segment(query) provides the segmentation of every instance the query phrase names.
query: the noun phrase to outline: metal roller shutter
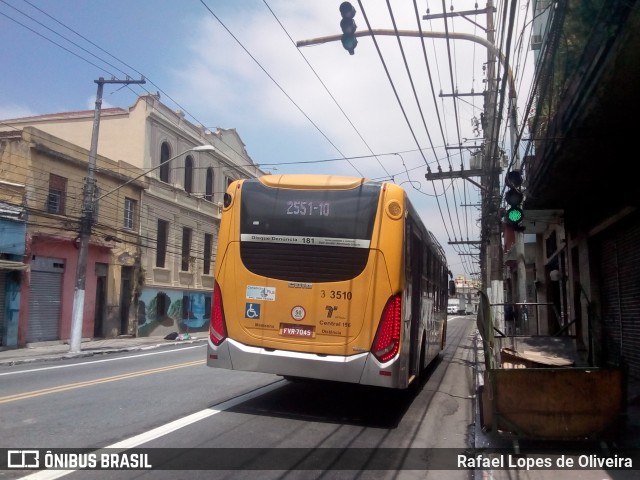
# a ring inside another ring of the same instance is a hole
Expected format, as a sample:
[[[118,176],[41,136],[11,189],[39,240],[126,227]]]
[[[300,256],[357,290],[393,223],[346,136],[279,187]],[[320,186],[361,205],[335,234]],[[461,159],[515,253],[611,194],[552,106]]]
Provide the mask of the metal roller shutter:
[[[630,375],[640,379],[640,224],[637,216],[613,231],[605,233],[599,246],[601,299],[602,303],[602,318],[604,330],[604,346],[608,360],[618,364],[623,357],[628,366]]]
[[[61,297],[64,262],[57,259],[40,259],[39,264],[32,263],[33,267],[31,274],[31,285],[29,297],[29,308],[27,332],[27,342],[59,340],[59,332]]]

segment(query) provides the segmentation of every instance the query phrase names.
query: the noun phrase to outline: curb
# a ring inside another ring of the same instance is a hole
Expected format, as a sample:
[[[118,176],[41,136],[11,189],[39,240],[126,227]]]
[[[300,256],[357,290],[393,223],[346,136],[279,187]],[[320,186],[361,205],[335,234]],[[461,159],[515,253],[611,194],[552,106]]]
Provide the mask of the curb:
[[[206,338],[197,338],[195,337],[188,340],[170,341],[166,341],[166,343],[142,344],[118,347],[100,347],[86,350],[75,353],[66,352],[50,353],[21,358],[12,358],[4,360],[0,359],[0,366],[11,366],[59,360],[66,360],[123,352],[131,352],[143,350],[149,350],[169,346],[191,344],[206,341]]]

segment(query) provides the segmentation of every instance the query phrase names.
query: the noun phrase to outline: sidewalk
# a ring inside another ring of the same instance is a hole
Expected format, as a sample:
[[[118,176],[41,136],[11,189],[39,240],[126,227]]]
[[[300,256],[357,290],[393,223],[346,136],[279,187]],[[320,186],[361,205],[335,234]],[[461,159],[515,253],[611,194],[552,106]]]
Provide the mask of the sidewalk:
[[[621,416],[619,428],[615,433],[610,433],[604,438],[597,437],[596,443],[604,441],[608,447],[620,449],[632,449],[636,451],[640,448],[640,382],[632,379],[626,379],[627,401],[626,407]],[[512,437],[484,431],[481,425],[479,410],[476,420],[475,442],[474,446],[479,449],[486,448],[509,448],[514,445]],[[480,395],[484,386],[485,358],[484,348],[480,332],[476,331],[473,342],[476,358],[475,370],[476,375],[475,380],[476,393]],[[521,443],[538,445],[540,441],[525,439]],[[568,440],[567,445],[580,445],[580,440],[572,442]],[[562,445],[564,441],[556,441],[553,445]],[[477,402],[476,409],[481,408]],[[589,445],[585,440],[584,445]],[[540,442],[544,444],[545,440]]]
[[[70,359],[118,352],[146,350],[172,345],[197,343],[206,341],[206,335],[201,333],[199,337],[192,335],[186,340],[165,340],[163,336],[139,337],[121,337],[109,339],[82,340],[80,352],[74,353],[69,352],[69,345],[60,341],[33,343],[24,348],[0,350],[0,366],[6,366],[63,359]]]

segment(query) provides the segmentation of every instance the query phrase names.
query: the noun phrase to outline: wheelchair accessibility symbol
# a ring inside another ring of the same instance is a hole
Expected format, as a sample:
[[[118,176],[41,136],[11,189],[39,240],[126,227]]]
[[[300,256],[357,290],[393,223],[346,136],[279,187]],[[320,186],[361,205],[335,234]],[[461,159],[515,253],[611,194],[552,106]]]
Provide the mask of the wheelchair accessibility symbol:
[[[260,317],[260,304],[246,303],[245,306],[245,318],[254,319],[259,319]]]

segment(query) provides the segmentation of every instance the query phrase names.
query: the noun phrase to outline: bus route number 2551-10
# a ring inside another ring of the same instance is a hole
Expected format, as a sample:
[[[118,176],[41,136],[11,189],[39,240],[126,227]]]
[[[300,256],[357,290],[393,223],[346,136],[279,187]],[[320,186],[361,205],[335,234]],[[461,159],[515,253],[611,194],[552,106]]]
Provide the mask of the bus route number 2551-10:
[[[329,216],[330,212],[330,202],[297,201],[287,201],[286,215],[288,215]]]
[[[321,298],[327,298],[340,300],[341,299],[352,300],[352,292],[348,291],[342,291],[332,290],[328,291],[324,290],[321,290],[320,293]]]

